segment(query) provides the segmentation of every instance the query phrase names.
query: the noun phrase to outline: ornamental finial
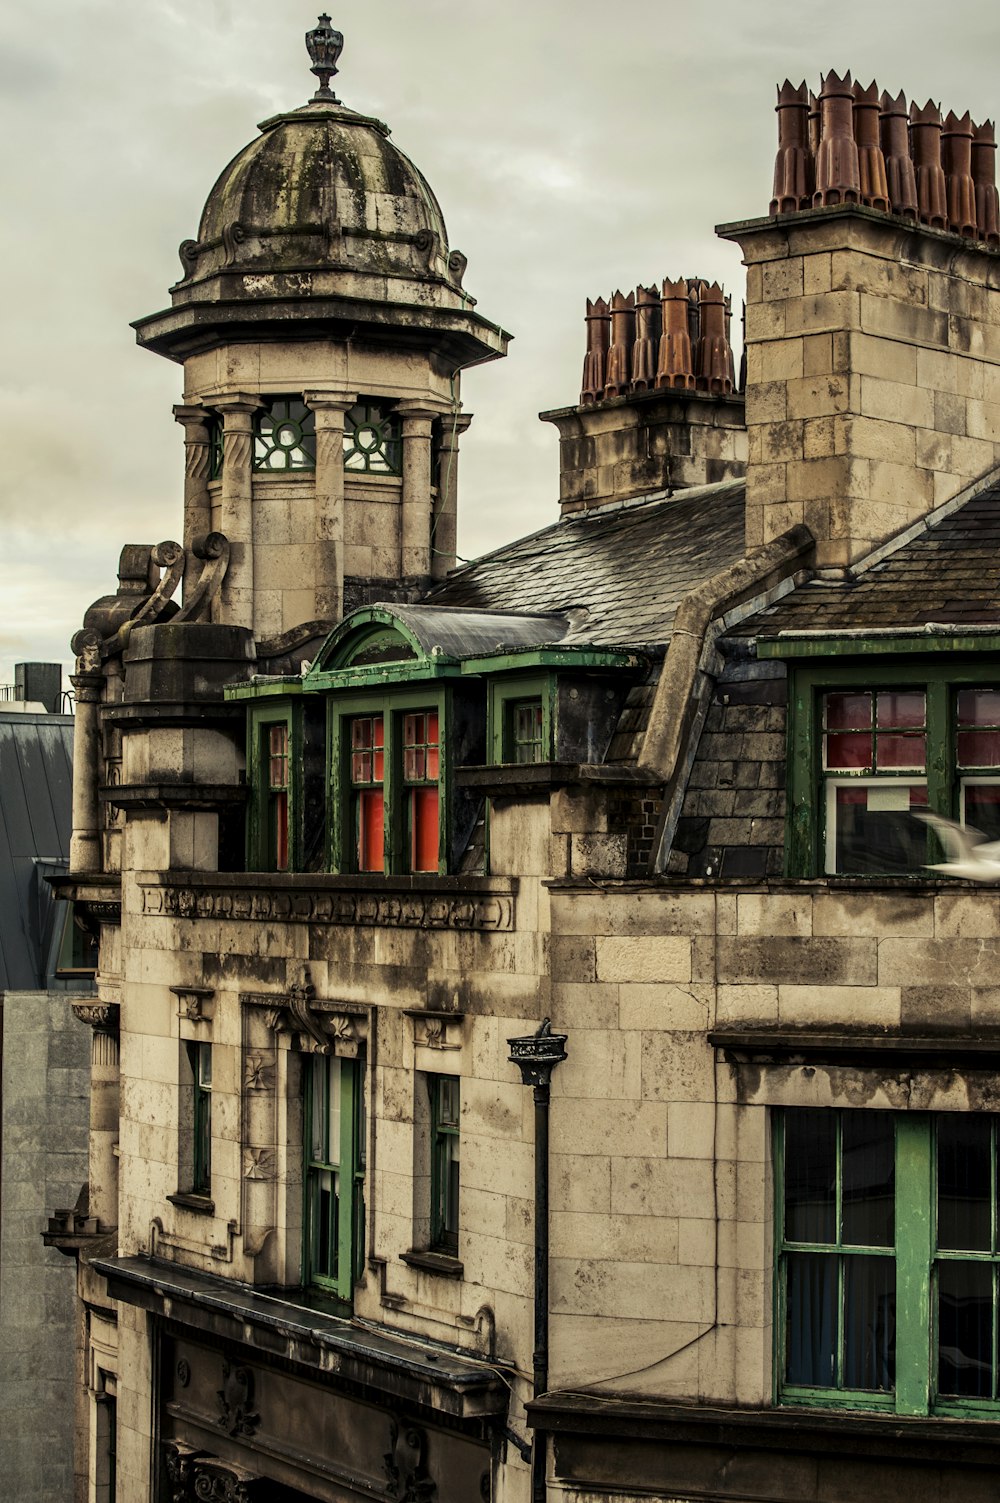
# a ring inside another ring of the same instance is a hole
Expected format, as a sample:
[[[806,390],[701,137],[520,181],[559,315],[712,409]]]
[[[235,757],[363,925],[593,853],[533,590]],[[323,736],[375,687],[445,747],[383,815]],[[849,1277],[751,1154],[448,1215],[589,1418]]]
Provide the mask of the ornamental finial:
[[[343,34],[332,27],[330,15],[324,13],[319,16],[317,26],[305,34],[305,42],[312,64],[311,71],[320,80],[320,87],[313,96],[313,101],[338,103],[337,97],[329,86],[329,79],[338,72],[337,64],[343,48],[344,41]]]

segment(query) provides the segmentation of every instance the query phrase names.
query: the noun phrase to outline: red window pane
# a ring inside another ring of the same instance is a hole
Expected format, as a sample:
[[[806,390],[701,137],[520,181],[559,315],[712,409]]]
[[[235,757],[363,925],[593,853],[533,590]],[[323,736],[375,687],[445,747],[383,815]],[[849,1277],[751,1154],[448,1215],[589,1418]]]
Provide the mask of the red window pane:
[[[830,730],[863,730],[872,726],[872,697],[870,693],[830,693],[824,696],[825,710],[825,725]]]
[[[878,735],[877,744],[878,769],[882,771],[890,769],[921,770],[925,767],[925,739],[923,735],[907,735],[883,732]]]
[[[439,771],[439,732],[438,715],[436,711],[430,711],[426,717],[426,738],[427,746],[426,769],[426,777],[430,780],[438,779]]]
[[[353,752],[351,760],[351,772],[352,782],[359,784],[364,784],[372,782],[372,760],[370,752]]]
[[[268,728],[268,778],[271,789],[288,787],[288,731],[286,725],[273,725]]]
[[[439,863],[439,808],[438,789],[433,787],[411,789],[409,796],[410,805],[411,861],[411,870],[415,872],[437,872]]]
[[[274,869],[278,871],[288,871],[288,792],[281,791],[273,795],[272,809],[273,831],[273,849]]]
[[[876,722],[879,729],[923,728],[925,724],[925,694],[921,691],[879,691],[876,696],[877,707],[876,714]]]
[[[1000,730],[977,730],[973,731],[959,731],[957,738],[957,750],[958,762],[961,767],[1000,767]]]
[[[873,770],[873,738],[869,732],[843,732],[826,735],[826,766],[831,769],[856,770]]]
[[[1000,727],[1000,691],[989,689],[966,689],[959,692],[957,700],[957,718],[960,726],[987,726]]]
[[[351,721],[351,744],[354,749],[370,748],[372,744],[372,720],[368,718],[360,718]]]
[[[423,781],[425,777],[425,749],[421,747],[407,746],[404,752],[404,776],[407,781]]]
[[[358,836],[357,845],[358,871],[380,872],[384,870],[384,806],[382,790],[373,790],[360,792],[357,797]]]

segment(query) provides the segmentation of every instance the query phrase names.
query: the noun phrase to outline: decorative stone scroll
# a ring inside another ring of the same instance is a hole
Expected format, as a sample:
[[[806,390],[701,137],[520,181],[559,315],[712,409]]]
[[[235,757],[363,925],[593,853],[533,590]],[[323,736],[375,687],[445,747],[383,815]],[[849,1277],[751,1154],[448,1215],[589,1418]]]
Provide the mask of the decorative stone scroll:
[[[367,1011],[347,1004],[316,999],[313,985],[307,980],[290,985],[287,994],[254,993],[242,995],[243,1005],[264,1007],[268,1027],[274,1032],[287,1031],[295,1036],[299,1049],[304,1052],[356,1058],[360,1047],[367,1035]],[[245,1072],[245,1089],[249,1091],[262,1088],[250,1084],[249,1055]],[[266,1069],[267,1065],[261,1056],[260,1070]]]
[[[197,1499],[207,1503],[260,1503],[267,1495],[268,1483],[237,1464],[225,1461],[178,1441],[165,1441],[163,1449],[168,1482],[170,1503],[193,1503]]]
[[[438,1050],[459,1050],[462,1046],[463,1038],[464,1014],[460,1012],[446,1012],[438,1010],[408,1009],[406,1013],[412,1021],[415,1046]]]
[[[143,885],[143,913],[172,917],[223,920],[322,924],[344,926],[508,932],[514,928],[514,893],[385,893],[273,887],[194,887],[153,883]]]
[[[177,996],[179,1004],[179,1016],[191,1022],[209,1021],[212,1017],[213,1007],[212,1000],[215,994],[214,988],[197,985],[176,985],[169,988],[172,993]]]

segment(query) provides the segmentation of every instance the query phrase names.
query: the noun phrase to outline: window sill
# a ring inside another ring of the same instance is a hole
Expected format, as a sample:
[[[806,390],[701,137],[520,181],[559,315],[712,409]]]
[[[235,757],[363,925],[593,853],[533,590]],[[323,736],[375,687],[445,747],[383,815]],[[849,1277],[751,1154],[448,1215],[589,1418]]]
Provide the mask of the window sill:
[[[169,1203],[199,1215],[214,1215],[215,1211],[214,1201],[210,1197],[189,1192],[177,1192],[166,1197]]]
[[[460,1259],[446,1253],[429,1250],[413,1249],[399,1255],[400,1259],[409,1266],[444,1277],[458,1279],[464,1278],[464,1265]]]

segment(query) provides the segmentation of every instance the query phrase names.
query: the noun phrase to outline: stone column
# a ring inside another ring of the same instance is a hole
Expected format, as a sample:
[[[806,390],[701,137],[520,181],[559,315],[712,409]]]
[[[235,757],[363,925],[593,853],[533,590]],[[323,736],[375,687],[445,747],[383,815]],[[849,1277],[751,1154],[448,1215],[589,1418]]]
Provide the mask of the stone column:
[[[200,573],[199,561],[193,558],[191,549],[194,539],[207,535],[211,530],[211,500],[208,488],[211,462],[209,423],[212,415],[200,404],[176,404],[173,409],[175,420],[184,427],[185,468],[182,541],[187,553],[184,578],[184,602]]]
[[[357,396],[333,391],[308,391],[303,399],[315,414],[316,434],[316,464],[314,514],[315,564],[315,618],[338,623],[343,618],[345,513],[345,483],[343,441],[345,414],[357,403]]]
[[[76,1017],[92,1027],[89,1145],[89,1216],[97,1218],[99,1231],[116,1226],[119,1220],[118,1199],[118,1161],[115,1152],[119,1137],[119,1004],[87,999],[71,1003]]]
[[[220,530],[230,542],[230,562],[214,618],[226,624],[254,628],[254,582],[252,488],[253,414],[262,405],[258,397],[238,392],[216,397],[213,404],[223,417],[223,455]]]
[[[446,413],[441,419],[442,434],[438,470],[438,495],[434,508],[431,543],[431,571],[433,579],[443,579],[456,563],[458,494],[458,452],[460,439],[472,422],[472,414],[458,413]]]
[[[403,403],[396,409],[402,420],[402,479],[401,558],[400,571],[402,579],[427,579],[431,573],[430,523],[431,519],[431,437],[433,420],[440,415],[437,411],[420,405]]]
[[[75,693],[72,813],[73,823],[70,845],[69,868],[72,873],[98,872],[102,869],[98,790],[100,761],[100,733],[99,714],[104,684],[104,674],[98,669],[83,669],[69,678]]]

